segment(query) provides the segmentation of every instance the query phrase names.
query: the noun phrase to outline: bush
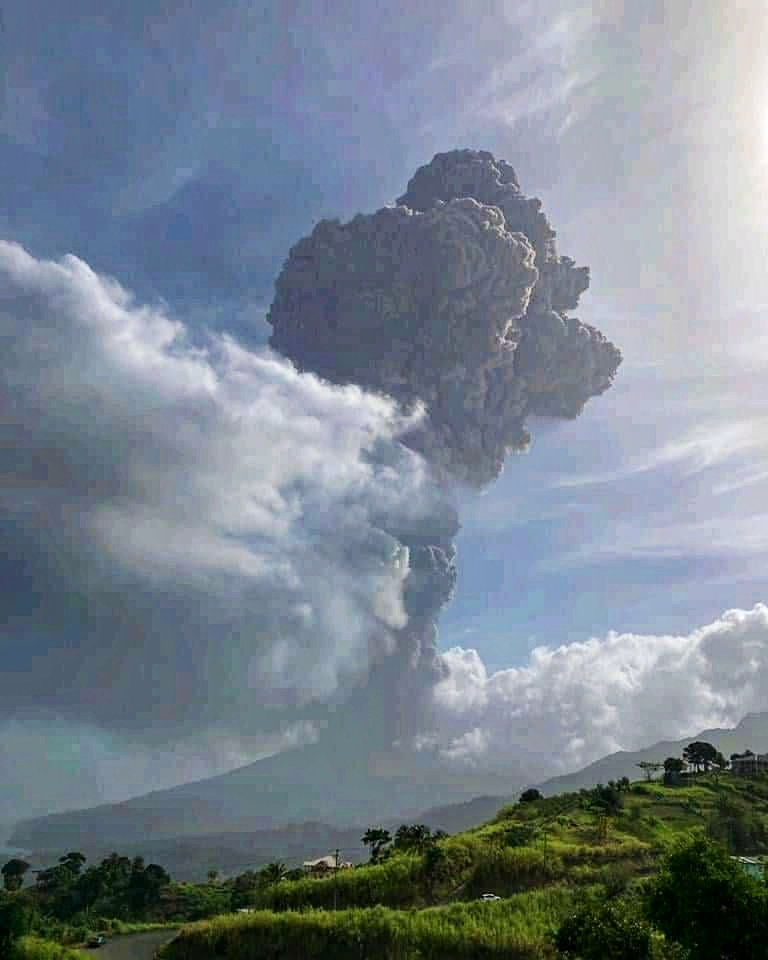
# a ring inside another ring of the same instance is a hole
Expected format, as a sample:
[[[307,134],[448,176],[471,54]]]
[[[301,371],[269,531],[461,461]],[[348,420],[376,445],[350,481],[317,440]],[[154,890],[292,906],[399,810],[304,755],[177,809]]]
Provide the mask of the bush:
[[[70,948],[54,942],[32,937],[25,936],[15,942],[9,954],[9,960],[83,960],[82,954]]]
[[[652,934],[650,927],[620,904],[609,904],[600,906],[586,906],[565,919],[555,936],[555,944],[563,957],[569,960],[651,960]]]
[[[765,956],[765,946],[768,941],[768,901],[765,884],[748,876],[729,857],[723,848],[700,836],[678,844],[666,859],[658,876],[650,886],[647,908],[648,917],[669,939],[680,943],[698,960],[725,960]]]
[[[544,798],[542,794],[537,788],[527,788],[521,795],[519,799],[519,803],[529,803],[538,801]]]
[[[625,893],[635,873],[635,867],[631,862],[609,864],[604,870],[601,878],[605,887],[606,895],[607,899],[613,899],[622,895]]]
[[[517,847],[524,846],[532,840],[538,832],[534,825],[522,823],[512,825],[505,830],[503,836],[505,845],[511,847]]]
[[[6,956],[10,951],[13,944],[26,932],[30,917],[28,907],[19,894],[0,895],[0,957]]]

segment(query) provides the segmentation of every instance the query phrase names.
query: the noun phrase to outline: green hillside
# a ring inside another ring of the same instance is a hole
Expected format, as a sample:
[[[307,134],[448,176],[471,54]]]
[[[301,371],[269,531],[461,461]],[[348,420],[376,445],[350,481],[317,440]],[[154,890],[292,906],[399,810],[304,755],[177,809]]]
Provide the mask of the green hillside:
[[[401,958],[500,957],[540,958],[556,956],[551,937],[565,917],[589,902],[632,903],[680,838],[698,836],[711,838],[732,854],[768,854],[768,782],[718,774],[703,774],[687,787],[665,787],[656,782],[618,784],[506,806],[490,822],[451,837],[404,837],[381,852],[380,862],[336,872],[326,879],[303,878],[256,885],[242,900],[256,912],[190,925],[167,949],[167,960],[201,960],[267,957]],[[654,941],[654,956],[677,957],[676,948]],[[494,893],[501,901],[480,902],[483,893]],[[725,857],[723,862],[740,874],[742,869]]]

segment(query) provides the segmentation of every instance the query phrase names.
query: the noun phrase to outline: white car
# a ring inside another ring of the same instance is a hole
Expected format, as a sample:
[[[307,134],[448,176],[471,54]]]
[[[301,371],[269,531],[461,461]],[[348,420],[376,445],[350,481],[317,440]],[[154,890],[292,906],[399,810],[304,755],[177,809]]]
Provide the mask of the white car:
[[[492,893],[484,893],[480,898],[481,901],[492,902],[500,901],[502,898],[499,896]]]

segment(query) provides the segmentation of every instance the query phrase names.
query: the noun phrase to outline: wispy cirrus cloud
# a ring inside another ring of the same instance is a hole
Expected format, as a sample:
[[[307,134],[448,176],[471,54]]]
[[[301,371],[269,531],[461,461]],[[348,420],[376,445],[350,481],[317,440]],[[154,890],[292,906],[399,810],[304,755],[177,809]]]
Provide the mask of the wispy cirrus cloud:
[[[651,448],[638,455],[631,455],[615,469],[586,474],[564,475],[554,481],[553,486],[558,489],[570,489],[617,483],[642,475],[669,468],[675,468],[681,476],[692,477],[710,468],[721,467],[749,454],[763,453],[768,447],[768,423],[755,419],[747,419],[740,422],[727,421],[706,426],[693,426],[681,436]]]

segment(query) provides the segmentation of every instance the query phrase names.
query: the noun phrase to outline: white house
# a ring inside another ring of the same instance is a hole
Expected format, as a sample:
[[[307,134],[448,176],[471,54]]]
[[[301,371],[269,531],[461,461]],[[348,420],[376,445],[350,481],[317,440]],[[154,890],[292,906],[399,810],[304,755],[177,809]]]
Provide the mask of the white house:
[[[337,864],[336,855],[330,854],[314,860],[303,861],[303,867],[308,873],[317,874],[322,874],[330,872],[336,869],[348,869],[353,867],[351,862],[339,860]]]

